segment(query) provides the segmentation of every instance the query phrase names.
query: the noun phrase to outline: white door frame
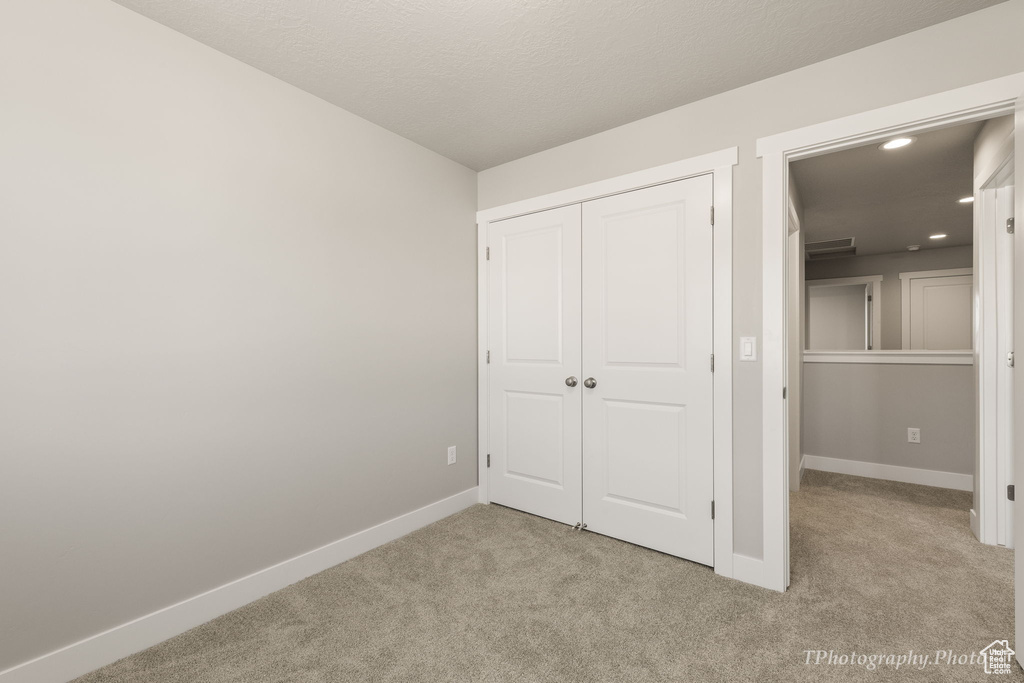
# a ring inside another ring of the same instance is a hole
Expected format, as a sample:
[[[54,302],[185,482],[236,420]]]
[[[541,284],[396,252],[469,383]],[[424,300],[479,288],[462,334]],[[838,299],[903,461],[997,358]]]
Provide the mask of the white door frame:
[[[1013,182],[1015,132],[1011,126],[1010,132],[1000,144],[990,167],[978,169],[974,181],[974,226],[975,260],[979,275],[975,280],[976,296],[981,305],[977,314],[975,352],[978,407],[976,416],[978,461],[975,468],[976,509],[971,509],[971,529],[982,543],[1014,547],[1012,509],[1003,492],[1012,481],[1013,405],[1012,389],[1008,394],[1000,392],[1012,383],[1012,369],[1006,366],[1005,354],[1012,349],[1004,336],[1005,327],[996,324],[996,320],[1013,315],[1012,238],[1006,234],[1004,226],[997,224],[1000,212],[996,199],[997,190]],[[979,354],[983,347],[988,352]]]
[[[487,468],[488,439],[487,306],[487,227],[492,222],[710,173],[714,175],[714,290],[713,294],[715,371],[714,376],[714,427],[715,573],[732,578],[733,574],[732,423],[732,265],[733,196],[732,167],[738,162],[738,149],[733,147],[708,154],[484,210],[477,212],[478,264],[478,467],[479,502],[489,503]]]
[[[1024,88],[1023,72],[997,79],[763,138],[757,139],[757,156],[762,159],[763,178],[762,291],[763,314],[762,417],[763,528],[763,586],[784,592],[789,584],[789,526],[787,442],[788,406],[784,396],[787,374],[787,224],[788,166],[791,161],[880,141],[893,137],[1011,114],[1015,111],[1016,100]]]

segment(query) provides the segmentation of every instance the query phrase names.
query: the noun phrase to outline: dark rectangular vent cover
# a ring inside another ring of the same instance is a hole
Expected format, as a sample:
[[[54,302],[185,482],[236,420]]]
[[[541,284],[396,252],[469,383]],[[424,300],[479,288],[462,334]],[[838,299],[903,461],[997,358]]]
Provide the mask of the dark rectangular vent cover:
[[[806,252],[807,260],[811,261],[851,257],[856,255],[856,247],[848,247],[850,248],[825,251],[813,252]]]
[[[808,252],[817,252],[829,250],[849,249],[854,246],[855,238],[845,238],[805,243],[805,250]]]
[[[855,238],[851,237],[806,243],[805,248],[806,260],[816,260],[830,258],[837,258],[850,256],[854,256],[856,252],[854,245]]]

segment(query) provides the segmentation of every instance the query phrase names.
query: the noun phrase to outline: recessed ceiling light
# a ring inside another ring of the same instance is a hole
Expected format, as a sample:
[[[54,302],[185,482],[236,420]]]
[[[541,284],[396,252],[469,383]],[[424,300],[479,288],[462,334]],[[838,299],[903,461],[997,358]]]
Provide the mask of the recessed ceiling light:
[[[908,251],[916,251],[920,249],[920,245],[909,245],[907,248]]]
[[[958,200],[958,202],[963,204],[972,203],[974,202],[974,197],[972,196],[967,196]]]
[[[914,142],[916,138],[910,137],[900,137],[888,141],[879,146],[880,149],[887,150],[892,150],[904,147]]]
[[[940,234],[942,233],[938,234],[930,235],[930,239],[942,239],[947,237],[947,234]]]

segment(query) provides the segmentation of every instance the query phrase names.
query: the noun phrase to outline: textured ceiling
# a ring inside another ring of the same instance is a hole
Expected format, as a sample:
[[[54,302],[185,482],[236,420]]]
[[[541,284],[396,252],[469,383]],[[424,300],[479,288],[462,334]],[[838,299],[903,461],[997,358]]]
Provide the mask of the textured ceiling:
[[[973,194],[973,143],[983,123],[972,123],[921,134],[910,146],[890,151],[878,149],[878,143],[795,162],[790,167],[804,211],[803,226],[807,242],[855,236],[858,256],[905,251],[908,245],[917,244],[923,249],[968,245],[972,243],[973,210],[971,204],[959,204],[957,199]],[[946,239],[932,241],[928,235],[946,233]]]
[[[482,169],[990,6],[999,0],[221,0],[115,0],[125,6],[474,169]]]

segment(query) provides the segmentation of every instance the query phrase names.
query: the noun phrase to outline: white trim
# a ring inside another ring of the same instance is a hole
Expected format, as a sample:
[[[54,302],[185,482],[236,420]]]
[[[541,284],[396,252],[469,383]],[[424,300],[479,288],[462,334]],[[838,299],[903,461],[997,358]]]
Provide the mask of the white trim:
[[[110,629],[1,672],[0,683],[60,683],[73,679],[126,656],[156,644],[299,581],[476,504],[478,495],[475,487],[331,543]]]
[[[977,368],[975,375],[977,403],[976,420],[976,451],[978,456],[975,518],[971,529],[983,544],[1013,546],[1013,505],[1002,493],[1012,481],[1013,465],[1012,447],[1014,430],[1012,411],[1013,370],[1005,364],[1006,353],[1013,349],[1013,281],[1014,237],[1005,233],[1005,218],[1013,213],[1013,198],[1007,187],[1013,184],[1014,160],[1014,136],[1011,129],[988,166],[976,175],[974,183],[974,257],[978,275],[974,280],[974,296],[979,305],[974,317],[974,340]]]
[[[733,577],[733,510],[732,471],[733,391],[732,288],[733,188],[732,167],[738,162],[738,150],[734,147],[716,152],[478,212],[478,366],[479,502],[488,503],[486,455],[488,451],[487,319],[487,229],[488,223],[686,178],[710,173],[714,176],[713,288],[715,374],[713,379],[714,393],[714,494],[716,516],[714,529],[715,549],[715,572],[721,576]]]
[[[714,203],[716,210],[713,240],[714,262],[713,302],[715,371],[713,376],[714,398],[714,494],[716,513],[714,533],[715,547],[715,572],[721,576],[734,577],[733,554],[733,390],[733,249],[733,171],[731,166],[716,167],[714,174]]]
[[[800,221],[796,207],[793,200],[793,196],[791,194],[787,199],[787,207],[789,219],[788,232],[790,235],[800,230]]]
[[[737,580],[765,588],[772,588],[766,584],[764,578],[764,561],[759,559],[740,554],[734,554],[732,559],[734,570],[733,578]]]
[[[889,364],[912,365],[920,364],[935,365],[972,365],[974,360],[972,351],[891,350],[880,351],[805,351],[802,358],[805,363],[855,364]]]
[[[969,276],[973,276],[973,268],[954,268],[948,269],[922,271],[900,272],[899,277],[901,284],[901,347],[906,350],[911,350],[911,305],[912,281],[916,279]]]
[[[788,196],[788,161],[783,153],[771,153],[762,157],[763,172],[762,305],[762,529],[765,584],[774,590],[785,591],[789,583],[789,562],[788,403],[782,394],[788,379],[787,325],[788,239],[786,200]]]
[[[759,139],[756,153],[762,160],[762,456],[763,545],[766,583],[775,590],[784,591],[788,584],[789,572],[788,542],[789,514],[788,450],[787,445],[788,405],[781,395],[787,376],[787,245],[788,237],[786,205],[789,161],[883,140],[893,135],[906,134],[1013,113],[1017,98],[1024,89],[1024,72],[969,86]]]
[[[882,294],[881,283],[883,279],[883,275],[872,275],[870,276],[862,276],[805,280],[805,291],[808,299],[812,288],[854,285],[871,285],[871,305],[869,309],[871,313],[871,348],[866,350],[881,349],[881,326]]]
[[[884,275],[873,275],[869,276],[862,276],[835,278],[809,279],[805,283],[810,286],[842,286],[852,284],[871,284],[876,285],[882,283]]]
[[[920,98],[761,138],[756,141],[756,155],[760,157],[784,153],[793,161],[794,153],[808,156],[828,151],[853,147],[901,134],[923,131],[944,126],[983,120],[1014,113],[1013,103],[1024,89],[1024,71],[1014,74]]]
[[[611,195],[704,174],[719,168],[730,168],[738,162],[738,148],[733,147],[715,152],[603,180],[572,188],[479,211],[477,215],[477,223],[484,224],[540,211],[592,200]]]
[[[806,465],[806,455],[802,453],[799,468],[799,477],[802,482],[807,468]]]
[[[835,458],[804,454],[807,469],[885,480],[967,491],[973,491],[973,475],[954,473]]]
[[[973,275],[973,268],[952,268],[945,269],[922,271],[900,272],[898,277],[902,281],[906,281],[914,279],[929,278],[962,276],[969,275]]]
[[[488,317],[488,252],[487,239],[488,223],[478,219],[477,228],[478,267],[477,271],[478,287],[478,361],[478,497],[478,502],[486,504],[490,503],[488,480],[489,422],[487,418],[487,411],[489,388],[487,331],[489,322]]]

